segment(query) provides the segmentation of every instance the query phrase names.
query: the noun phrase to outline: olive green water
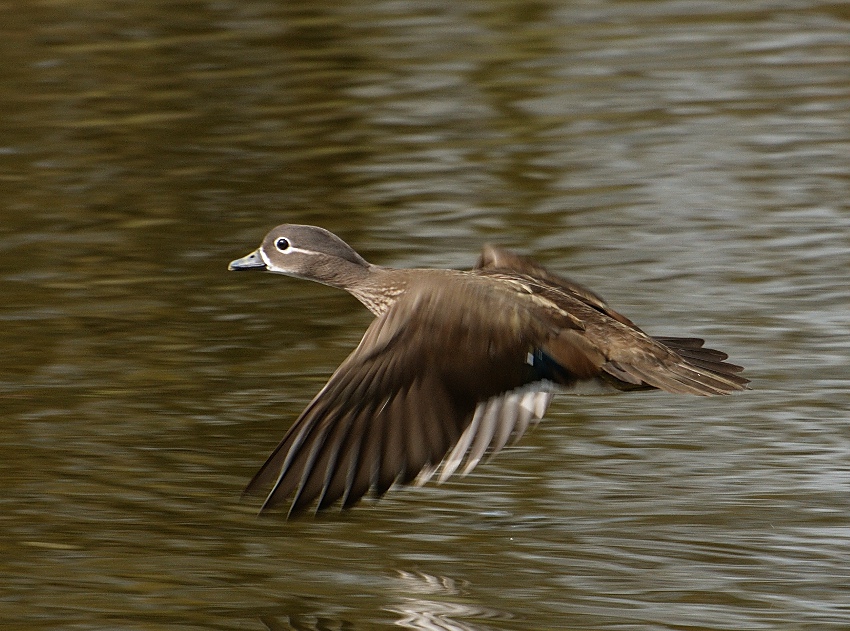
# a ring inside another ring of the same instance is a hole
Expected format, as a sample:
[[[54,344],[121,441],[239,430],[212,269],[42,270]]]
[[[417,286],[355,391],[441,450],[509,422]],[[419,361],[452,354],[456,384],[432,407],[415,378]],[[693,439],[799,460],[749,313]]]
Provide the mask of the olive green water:
[[[845,2],[383,2],[123,2],[61,1],[0,3],[0,396],[3,424],[0,465],[0,627],[12,629],[660,629],[845,629],[850,627],[850,205],[850,10]],[[317,223],[337,232],[373,262],[399,266],[470,266],[486,240],[517,248],[587,283],[652,334],[700,335],[747,367],[753,391],[720,400],[653,394],[556,399],[545,421],[519,444],[461,481],[393,492],[380,502],[297,522],[256,517],[257,501],[239,502],[242,488],[299,412],[357,341],[371,318],[355,300],[325,287],[272,275],[227,273],[227,262],[252,250],[267,229],[280,222]]]

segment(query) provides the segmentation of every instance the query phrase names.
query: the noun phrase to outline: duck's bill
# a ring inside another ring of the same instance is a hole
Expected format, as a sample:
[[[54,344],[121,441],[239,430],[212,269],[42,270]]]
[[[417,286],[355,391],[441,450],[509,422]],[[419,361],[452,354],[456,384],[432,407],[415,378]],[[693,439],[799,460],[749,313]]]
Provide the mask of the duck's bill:
[[[242,258],[231,261],[228,266],[228,271],[264,270],[268,269],[260,254],[258,249]]]

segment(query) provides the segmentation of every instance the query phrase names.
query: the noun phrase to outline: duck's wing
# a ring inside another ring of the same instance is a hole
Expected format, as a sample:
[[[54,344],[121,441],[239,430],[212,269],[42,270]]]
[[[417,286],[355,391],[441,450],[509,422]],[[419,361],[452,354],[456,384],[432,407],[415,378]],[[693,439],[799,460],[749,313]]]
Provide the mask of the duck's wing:
[[[514,252],[488,243],[483,247],[474,269],[489,271],[503,270],[527,276],[535,280],[560,289],[564,291],[611,318],[633,328],[639,329],[630,319],[616,311],[598,294],[589,288],[567,277],[551,272],[532,258],[520,255]]]
[[[581,328],[577,320],[566,316],[555,322],[535,316],[531,303],[499,289],[500,283],[476,282],[437,283],[411,288],[385,313],[373,321],[357,347],[307,407],[245,490],[251,492],[272,486],[263,508],[276,507],[292,497],[291,514],[297,514],[316,502],[321,509],[341,499],[345,507],[353,504],[371,489],[380,496],[395,483],[405,484],[428,477],[450,452],[442,477],[454,472],[466,455],[468,472],[485,452],[497,452],[511,436],[518,437],[533,420],[542,417],[551,396],[550,387],[543,383],[545,367],[535,357],[534,352],[563,331]],[[565,374],[587,379],[597,372],[600,358],[587,356],[588,350],[580,342],[570,349],[561,344],[555,381]]]
[[[603,350],[607,360],[603,367],[603,374],[613,379],[611,384],[622,390],[652,387],[676,393],[703,394],[717,394],[744,389],[749,380],[738,375],[744,368],[726,361],[727,353],[704,347],[704,339],[688,337],[650,337],[629,319],[613,309],[602,297],[574,280],[551,272],[532,259],[493,245],[485,245],[475,267],[486,274],[517,274],[527,278],[532,291],[539,293],[573,313],[587,326],[586,337]],[[633,331],[625,330],[609,320],[613,320]],[[589,313],[587,307],[598,313]]]

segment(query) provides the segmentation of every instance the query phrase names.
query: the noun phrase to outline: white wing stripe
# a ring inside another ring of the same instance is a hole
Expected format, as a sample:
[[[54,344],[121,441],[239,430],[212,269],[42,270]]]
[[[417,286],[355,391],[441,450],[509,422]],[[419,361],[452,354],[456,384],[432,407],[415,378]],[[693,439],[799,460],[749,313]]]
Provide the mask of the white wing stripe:
[[[460,464],[476,432],[484,411],[484,406],[479,404],[475,411],[473,418],[469,425],[463,433],[455,446],[443,462],[443,466],[438,480],[441,484],[453,474]]]
[[[523,387],[478,404],[472,420],[452,450],[443,461],[438,481],[442,483],[457,471],[466,456],[466,460],[460,474],[465,476],[477,465],[487,452],[494,454],[501,450],[513,435],[513,443],[520,439],[532,421],[537,421],[544,415],[553,396],[554,384],[536,382],[533,389]],[[434,474],[434,470],[422,472],[417,479],[417,484],[423,484]],[[541,390],[541,385],[547,389]]]
[[[505,400],[510,400],[511,394],[505,399],[492,399],[487,402],[480,426],[477,434],[469,452],[465,466],[461,474],[466,475],[473,469],[482,458],[491,442],[497,427],[505,424],[504,411],[506,408],[504,404]]]

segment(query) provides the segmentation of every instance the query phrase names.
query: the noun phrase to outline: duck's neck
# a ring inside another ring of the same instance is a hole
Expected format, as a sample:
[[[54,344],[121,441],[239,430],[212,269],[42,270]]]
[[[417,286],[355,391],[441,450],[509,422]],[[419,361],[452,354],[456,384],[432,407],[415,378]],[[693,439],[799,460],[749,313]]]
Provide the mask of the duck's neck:
[[[336,285],[347,291],[355,297],[376,316],[381,316],[394,304],[397,298],[406,289],[405,270],[399,270],[372,265],[367,263],[365,268],[357,265],[358,269],[351,269],[344,283]]]

